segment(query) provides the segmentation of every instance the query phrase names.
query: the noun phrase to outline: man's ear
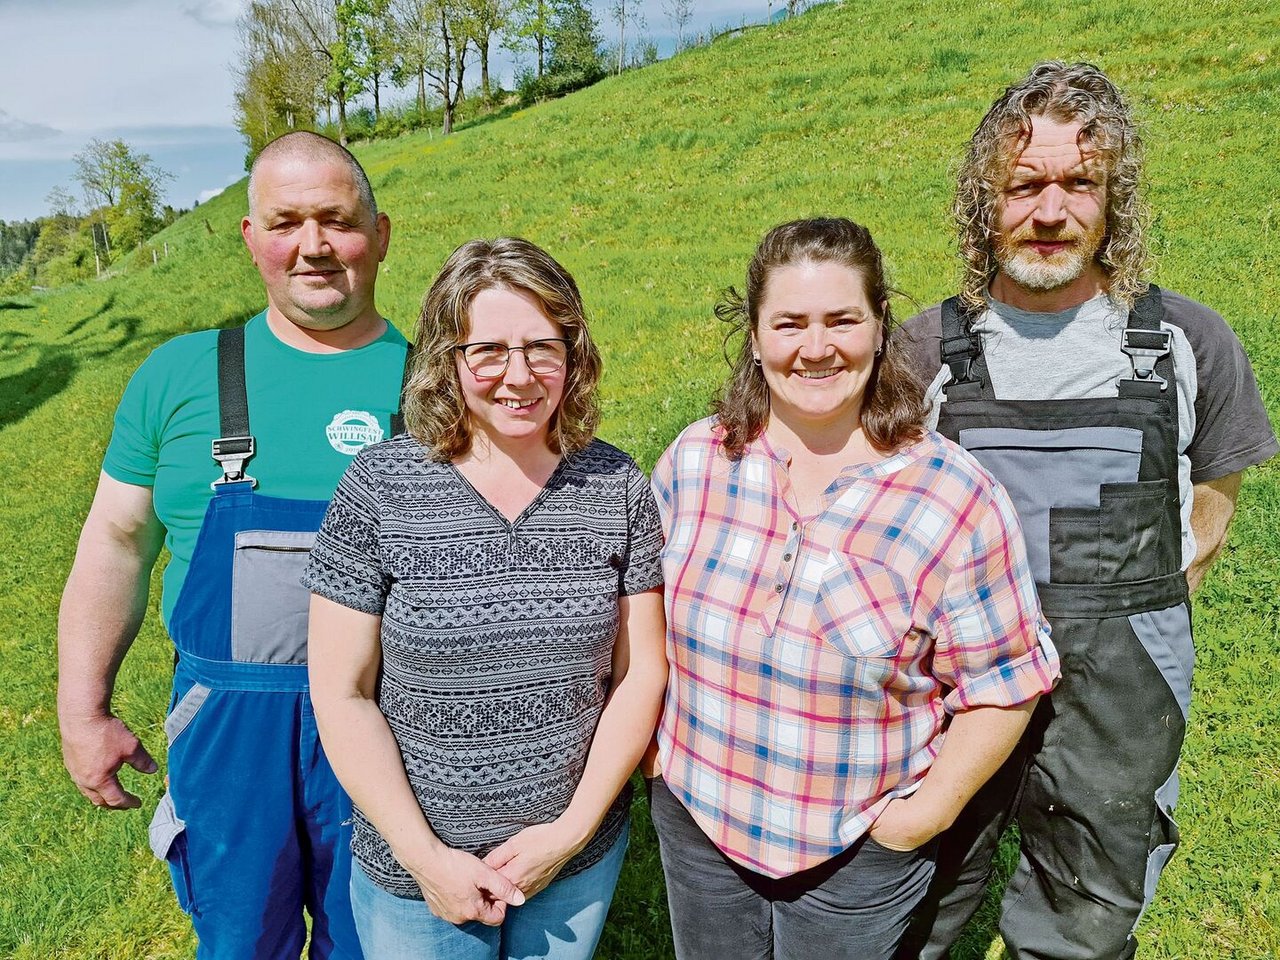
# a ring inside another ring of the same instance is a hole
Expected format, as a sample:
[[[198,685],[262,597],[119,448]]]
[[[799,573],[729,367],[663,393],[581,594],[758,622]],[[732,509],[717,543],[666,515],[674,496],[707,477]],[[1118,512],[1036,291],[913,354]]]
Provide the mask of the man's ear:
[[[241,230],[243,242],[250,253],[252,259],[256,264],[256,257],[253,239],[253,224],[249,216],[244,216],[241,222]]]
[[[378,260],[380,264],[385,258],[388,251],[391,234],[391,222],[389,217],[383,212],[379,212],[376,221],[375,228],[379,243]]]

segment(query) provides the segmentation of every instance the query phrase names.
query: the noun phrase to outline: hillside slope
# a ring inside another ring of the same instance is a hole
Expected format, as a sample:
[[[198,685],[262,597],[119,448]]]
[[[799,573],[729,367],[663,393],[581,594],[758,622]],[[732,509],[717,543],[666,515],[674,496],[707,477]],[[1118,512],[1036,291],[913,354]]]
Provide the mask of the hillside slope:
[[[409,333],[424,289],[450,249],[473,236],[518,233],[546,246],[574,272],[588,301],[606,360],[606,436],[649,466],[682,425],[701,414],[722,373],[720,336],[710,308],[719,289],[740,281],[750,249],[769,225],[797,216],[837,212],[868,224],[887,254],[899,287],[924,305],[949,293],[956,276],[947,211],[951,172],[962,145],[990,101],[1036,59],[1049,56],[1097,61],[1131,94],[1146,125],[1158,282],[1205,301],[1229,318],[1253,359],[1274,421],[1280,414],[1280,211],[1273,182],[1280,159],[1280,16],[1268,2],[1042,4],[1035,2],[885,0],[827,6],[790,22],[756,30],[446,139],[420,134],[358,148],[395,231],[379,289],[382,311]],[[241,182],[165,231],[170,257],[104,282],[0,304],[0,537],[4,697],[0,712],[0,956],[133,959],[190,956],[191,938],[145,842],[145,814],[101,814],[80,801],[61,769],[53,709],[55,609],[121,389],[149,348],[178,333],[239,322],[262,308],[260,285],[238,237],[245,189]],[[1280,857],[1280,764],[1275,746],[1280,595],[1280,467],[1270,464],[1250,474],[1229,548],[1199,598],[1197,700],[1183,774],[1184,847],[1162,882],[1162,897],[1142,926],[1146,957],[1242,958],[1280,956],[1280,903],[1273,880]],[[601,957],[659,957],[671,955],[655,854],[647,826],[640,823]],[[171,655],[152,617],[120,679],[116,706],[123,717],[158,751]],[[158,778],[131,777],[150,806],[162,790]],[[988,953],[989,933],[967,945],[969,958]]]

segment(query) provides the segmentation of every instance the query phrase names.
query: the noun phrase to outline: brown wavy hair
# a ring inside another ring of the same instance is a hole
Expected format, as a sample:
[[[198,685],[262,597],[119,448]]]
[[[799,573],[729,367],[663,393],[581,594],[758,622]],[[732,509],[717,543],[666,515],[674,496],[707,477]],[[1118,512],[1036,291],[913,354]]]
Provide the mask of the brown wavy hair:
[[[1080,123],[1079,142],[1086,142],[1100,154],[1106,169],[1105,236],[1096,258],[1108,278],[1108,290],[1112,298],[1128,307],[1146,288],[1148,257],[1146,238],[1147,212],[1138,192],[1143,168],[1142,145],[1138,127],[1122,94],[1097,66],[1090,64],[1047,61],[1036,64],[1022,80],[1007,89],[988,111],[971,138],[958,175],[953,208],[963,269],[960,297],[967,308],[978,310],[985,306],[984,294],[998,267],[994,254],[999,207],[1012,162],[1029,141],[1033,117],[1046,117],[1064,123]]]
[[[712,409],[724,434],[724,450],[731,460],[741,459],[746,445],[758,438],[767,424],[770,407],[769,389],[760,366],[755,363],[751,336],[759,327],[759,310],[770,275],[778,268],[806,262],[838,264],[858,272],[864,281],[866,295],[881,325],[883,350],[874,360],[861,408],[861,425],[871,445],[880,450],[891,450],[923,436],[926,411],[924,386],[912,370],[901,336],[894,336],[895,325],[889,303],[890,294],[897,293],[888,284],[880,250],[866,228],[845,218],[815,218],[788,222],[772,228],[760,242],[748,266],[744,294],[730,286],[715,305],[716,316],[729,327],[725,337],[725,352],[732,371]]]
[[[445,463],[465,454],[472,445],[472,432],[457,371],[454,348],[465,341],[470,327],[469,311],[476,296],[485,289],[500,288],[523,291],[537,299],[544,313],[571,343],[567,363],[568,370],[563,396],[549,423],[548,443],[553,451],[567,455],[583,449],[592,439],[601,417],[597,392],[602,370],[601,357],[589,333],[581,295],[571,274],[539,246],[518,237],[502,237],[492,240],[475,239],[457,248],[449,257],[423,299],[403,405],[406,429],[430,451],[431,458]]]

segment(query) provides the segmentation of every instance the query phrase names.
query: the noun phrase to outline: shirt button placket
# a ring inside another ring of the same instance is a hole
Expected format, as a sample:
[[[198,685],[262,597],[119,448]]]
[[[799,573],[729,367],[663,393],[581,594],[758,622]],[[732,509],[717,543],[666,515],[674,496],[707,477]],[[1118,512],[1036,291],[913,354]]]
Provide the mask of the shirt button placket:
[[[784,551],[775,586],[775,594],[780,595],[784,593],[787,585],[794,575],[794,564],[798,551],[800,536],[800,526],[797,520],[791,523],[791,532],[784,547]]]

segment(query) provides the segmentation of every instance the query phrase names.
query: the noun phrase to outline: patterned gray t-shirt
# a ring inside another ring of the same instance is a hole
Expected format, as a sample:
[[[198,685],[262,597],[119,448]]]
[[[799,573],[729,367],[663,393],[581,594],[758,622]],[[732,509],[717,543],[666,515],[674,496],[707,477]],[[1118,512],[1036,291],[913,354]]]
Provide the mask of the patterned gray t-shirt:
[[[452,465],[428,461],[423,446],[407,435],[362,449],[342,478],[317,538],[303,582],[310,591],[354,609],[381,616],[382,669],[377,700],[398,743],[410,783],[432,829],[448,845],[482,856],[525,827],[553,820],[567,807],[578,784],[610,682],[612,650],[619,626],[619,598],[662,585],[660,522],[646,478],[629,456],[600,440],[562,461],[542,491],[514,523],[505,520]],[[376,884],[399,897],[422,899],[421,890],[357,807],[352,848],[355,859]],[[630,796],[624,789],[593,839],[561,872],[564,877],[593,865],[608,851],[625,826]]]

